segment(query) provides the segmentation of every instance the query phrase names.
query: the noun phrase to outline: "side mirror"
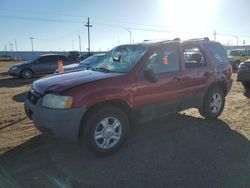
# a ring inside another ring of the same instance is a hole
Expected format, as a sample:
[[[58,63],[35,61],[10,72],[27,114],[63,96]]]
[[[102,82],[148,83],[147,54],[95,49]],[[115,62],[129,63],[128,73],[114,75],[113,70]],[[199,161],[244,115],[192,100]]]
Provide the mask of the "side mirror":
[[[159,79],[158,75],[155,73],[154,72],[152,69],[148,69],[144,70],[144,77],[151,82],[157,82]]]

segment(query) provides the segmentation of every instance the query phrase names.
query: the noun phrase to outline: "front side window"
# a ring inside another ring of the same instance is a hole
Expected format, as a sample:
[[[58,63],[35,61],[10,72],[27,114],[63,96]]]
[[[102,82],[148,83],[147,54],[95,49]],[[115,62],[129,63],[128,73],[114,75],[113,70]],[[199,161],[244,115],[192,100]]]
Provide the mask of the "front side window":
[[[157,74],[172,72],[179,71],[180,69],[180,65],[179,52],[177,47],[175,48],[167,48],[157,51],[154,52],[149,58],[144,69],[151,69]]]
[[[205,56],[202,52],[198,47],[186,47],[188,48],[184,48],[184,58],[185,64],[187,68],[192,67],[201,66],[206,65],[206,61]]]
[[[50,59],[46,56],[42,57],[41,57],[36,61],[39,63],[47,63],[49,60]]]
[[[143,45],[124,45],[116,47],[112,50],[99,59],[93,67],[92,66],[93,70],[107,72],[114,72],[125,73],[129,72],[140,59],[147,51],[148,50],[150,46],[141,44]]]

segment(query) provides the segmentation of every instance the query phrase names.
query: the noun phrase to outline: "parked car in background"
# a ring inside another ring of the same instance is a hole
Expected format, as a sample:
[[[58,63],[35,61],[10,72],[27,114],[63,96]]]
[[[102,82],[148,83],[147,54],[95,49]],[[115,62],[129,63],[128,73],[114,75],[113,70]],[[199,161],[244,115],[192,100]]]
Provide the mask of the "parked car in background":
[[[54,72],[54,71],[58,66],[58,60],[62,60],[64,65],[68,65],[77,62],[73,60],[69,60],[66,56],[54,54],[46,54],[48,55],[43,55],[38,58],[34,60],[25,62],[22,64],[14,65],[9,68],[9,75],[14,76],[21,77],[27,79],[31,78],[34,75],[41,75],[50,74]]]
[[[246,49],[237,49],[229,51],[228,55],[229,61],[235,71],[239,70],[238,69],[238,67],[240,63],[245,61],[249,59],[250,59],[250,50]]]
[[[68,72],[79,71],[86,69],[91,68],[91,66],[95,66],[94,65],[97,61],[100,58],[104,56],[104,54],[96,54],[94,55],[93,55],[87,58],[79,63],[75,63],[70,65],[63,66],[64,73]],[[58,69],[55,70],[57,71],[53,72],[56,74],[58,73]]]
[[[25,100],[25,110],[28,117],[32,120],[38,129],[47,134],[58,137],[66,138],[73,141],[79,140],[97,153],[106,154],[114,151],[118,149],[124,141],[127,136],[129,128],[135,120],[142,122],[165,116],[188,108],[198,108],[201,115],[207,119],[214,119],[221,115],[224,108],[225,101],[225,97],[228,93],[232,85],[232,68],[228,61],[227,55],[221,44],[206,38],[186,41],[174,40],[155,42],[151,41],[137,44],[124,45],[116,47],[99,60],[91,70],[81,71],[51,76],[35,81]]]
[[[241,63],[240,64],[238,68],[237,75],[237,81],[242,82],[242,83],[245,88],[246,89],[250,89],[250,59],[246,61]]]
[[[93,53],[89,52],[85,54],[80,56],[79,59],[81,61],[82,61],[89,57],[93,55]]]
[[[79,60],[80,54],[80,52],[78,51],[70,51],[68,57],[69,59],[74,60]]]
[[[0,61],[16,61],[17,59],[9,55],[0,55]]]

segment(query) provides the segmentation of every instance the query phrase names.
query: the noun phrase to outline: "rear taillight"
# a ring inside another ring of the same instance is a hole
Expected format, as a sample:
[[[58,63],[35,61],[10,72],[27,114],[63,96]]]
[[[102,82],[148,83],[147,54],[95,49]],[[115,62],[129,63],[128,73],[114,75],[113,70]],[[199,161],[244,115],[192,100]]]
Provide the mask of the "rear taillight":
[[[230,78],[232,76],[233,70],[231,65],[230,65],[227,71],[228,77]]]

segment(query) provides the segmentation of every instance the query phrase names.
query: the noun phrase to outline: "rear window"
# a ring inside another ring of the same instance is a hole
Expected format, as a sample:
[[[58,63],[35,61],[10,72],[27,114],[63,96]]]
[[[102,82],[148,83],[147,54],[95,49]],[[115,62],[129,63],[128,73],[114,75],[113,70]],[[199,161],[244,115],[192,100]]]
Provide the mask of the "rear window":
[[[206,44],[206,46],[212,54],[215,59],[216,59],[219,64],[227,64],[229,63],[227,54],[226,53],[226,52],[222,46],[218,43],[210,43]]]

